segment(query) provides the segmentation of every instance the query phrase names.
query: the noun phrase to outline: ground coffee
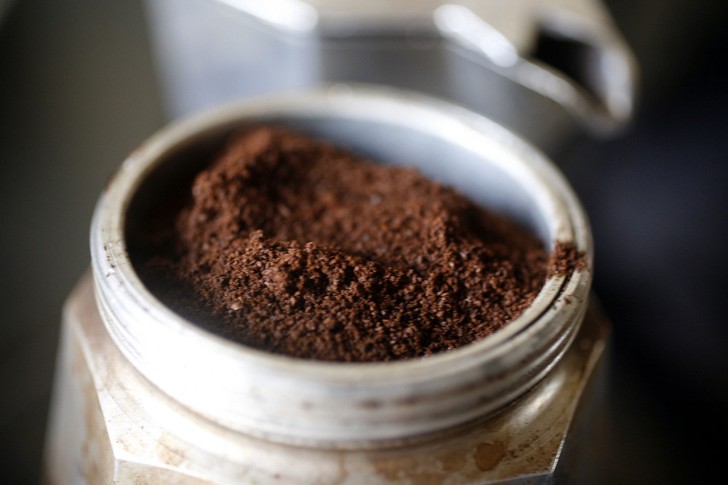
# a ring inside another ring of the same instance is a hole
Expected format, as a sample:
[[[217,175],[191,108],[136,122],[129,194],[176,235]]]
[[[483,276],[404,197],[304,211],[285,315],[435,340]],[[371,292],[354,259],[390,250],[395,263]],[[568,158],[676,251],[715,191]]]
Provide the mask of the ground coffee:
[[[148,236],[157,252],[138,265],[142,277],[162,301],[186,317],[219,334],[255,348],[301,358],[335,361],[384,361],[425,356],[465,345],[488,336],[519,315],[533,300],[550,272],[570,271],[582,258],[571,248],[560,245],[551,261],[539,240],[510,221],[478,207],[452,189],[423,177],[417,170],[380,165],[360,158],[346,151],[282,127],[258,125],[236,133],[216,159],[193,180],[190,202],[177,214],[174,228]]]

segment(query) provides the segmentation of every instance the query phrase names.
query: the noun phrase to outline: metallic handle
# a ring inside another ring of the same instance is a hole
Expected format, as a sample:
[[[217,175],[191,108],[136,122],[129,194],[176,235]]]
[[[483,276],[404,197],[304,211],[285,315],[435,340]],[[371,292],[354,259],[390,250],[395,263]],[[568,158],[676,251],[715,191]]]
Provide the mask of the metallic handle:
[[[609,135],[623,127],[629,122],[633,114],[637,72],[634,57],[603,6],[598,0],[518,0],[505,3],[494,0],[469,1],[461,0],[456,3],[443,4],[434,10],[435,24],[443,36],[481,55],[498,73],[560,104],[597,135]]]

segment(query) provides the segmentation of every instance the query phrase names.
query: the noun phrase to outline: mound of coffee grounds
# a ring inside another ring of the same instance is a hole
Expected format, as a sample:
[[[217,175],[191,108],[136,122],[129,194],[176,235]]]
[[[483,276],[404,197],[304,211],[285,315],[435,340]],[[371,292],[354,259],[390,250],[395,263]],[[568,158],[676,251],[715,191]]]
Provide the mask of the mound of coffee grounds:
[[[190,201],[177,215],[174,229],[148,236],[158,250],[137,268],[146,284],[167,306],[214,332],[252,347],[294,357],[332,361],[385,361],[418,357],[456,348],[488,336],[518,316],[532,302],[550,272],[566,271],[578,260],[553,262],[538,239],[506,219],[478,207],[451,188],[427,179],[414,169],[386,166],[363,160],[344,150],[276,125],[245,128],[231,137],[221,154],[193,180]]]

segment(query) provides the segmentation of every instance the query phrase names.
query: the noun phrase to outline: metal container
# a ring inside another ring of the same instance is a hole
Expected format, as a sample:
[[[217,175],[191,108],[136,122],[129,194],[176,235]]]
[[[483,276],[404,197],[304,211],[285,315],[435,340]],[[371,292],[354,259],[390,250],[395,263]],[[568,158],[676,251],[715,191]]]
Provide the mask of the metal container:
[[[632,55],[600,0],[456,0],[448,3],[440,0],[265,0],[147,0],[152,40],[170,115],[177,117],[236,98],[309,88],[335,82],[361,82],[403,87],[449,99],[481,113],[516,132],[552,155],[582,136],[610,136],[624,127],[631,117],[635,95],[636,68]]]
[[[66,303],[46,455],[46,474],[49,483],[348,483],[551,483],[555,478],[588,476],[599,471],[595,447],[600,429],[600,367],[609,327],[589,302],[592,274],[592,241],[587,219],[566,180],[548,159],[516,135],[472,111],[422,95],[371,86],[337,86],[311,92],[248,100],[199,114],[162,129],[129,156],[101,194],[93,219],[91,233],[92,267]],[[483,341],[425,358],[383,363],[333,363],[309,361],[266,353],[220,338],[179,317],[149,293],[130,263],[125,228],[136,217],[143,217],[170,188],[198,169],[201,158],[235,127],[250,122],[280,122],[385,162],[416,166],[427,175],[454,186],[480,204],[507,215],[531,228],[552,249],[557,241],[570,242],[585,253],[586,267],[570,274],[550,277],[532,305],[518,318]]]

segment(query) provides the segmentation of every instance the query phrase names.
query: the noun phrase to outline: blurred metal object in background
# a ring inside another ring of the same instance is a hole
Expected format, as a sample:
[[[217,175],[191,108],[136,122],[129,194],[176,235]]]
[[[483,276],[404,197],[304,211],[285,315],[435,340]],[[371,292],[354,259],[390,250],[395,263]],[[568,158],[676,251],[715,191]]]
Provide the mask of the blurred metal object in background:
[[[630,122],[635,98],[636,66],[630,51],[600,0],[493,0],[444,2],[440,0],[373,1],[333,0],[281,0],[261,2],[253,0],[147,0],[151,31],[170,116],[176,117],[235,98],[299,89],[332,82],[369,82],[414,89],[458,102],[516,131],[551,155],[576,136],[610,136]]]

